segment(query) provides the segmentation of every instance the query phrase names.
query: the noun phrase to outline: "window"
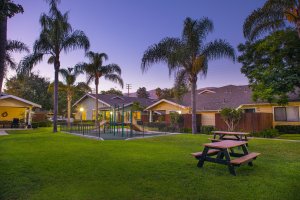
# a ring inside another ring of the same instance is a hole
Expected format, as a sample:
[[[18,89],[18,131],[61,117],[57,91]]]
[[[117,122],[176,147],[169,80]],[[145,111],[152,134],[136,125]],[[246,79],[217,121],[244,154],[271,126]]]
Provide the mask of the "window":
[[[294,122],[299,121],[299,107],[292,106],[290,107],[275,107],[274,110],[275,121],[283,121]]]
[[[244,109],[244,112],[247,113],[255,113],[255,108],[247,108],[249,109]]]

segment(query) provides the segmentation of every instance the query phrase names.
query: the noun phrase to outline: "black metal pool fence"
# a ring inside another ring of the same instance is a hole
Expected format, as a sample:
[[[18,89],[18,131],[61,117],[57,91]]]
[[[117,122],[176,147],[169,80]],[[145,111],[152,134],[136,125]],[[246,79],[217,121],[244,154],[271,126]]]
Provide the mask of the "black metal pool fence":
[[[71,123],[69,127],[67,123],[63,123],[61,124],[60,125],[60,130],[62,131],[85,136],[89,136],[101,138],[105,140],[106,139],[125,139],[135,137],[144,137],[145,135],[145,131],[141,132],[133,130],[131,127],[126,126],[122,126],[117,124],[113,126],[105,125],[99,126],[97,127],[93,124],[75,123]],[[159,135],[157,134],[150,134],[153,135]]]

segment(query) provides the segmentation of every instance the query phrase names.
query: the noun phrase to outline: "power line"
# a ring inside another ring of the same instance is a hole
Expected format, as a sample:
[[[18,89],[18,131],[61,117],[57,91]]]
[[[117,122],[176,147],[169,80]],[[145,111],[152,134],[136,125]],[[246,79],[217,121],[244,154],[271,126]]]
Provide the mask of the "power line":
[[[126,88],[128,91],[128,98],[129,96],[130,89],[132,89],[132,84],[126,84]]]

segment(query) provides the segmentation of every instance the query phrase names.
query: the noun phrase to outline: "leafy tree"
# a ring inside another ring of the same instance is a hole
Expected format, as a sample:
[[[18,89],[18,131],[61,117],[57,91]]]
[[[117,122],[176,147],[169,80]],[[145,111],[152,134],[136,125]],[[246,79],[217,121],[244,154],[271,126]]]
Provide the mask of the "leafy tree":
[[[0,92],[2,92],[2,86],[5,75],[6,70],[7,68],[7,64],[14,64],[14,62],[9,61],[13,61],[7,51],[13,51],[15,50],[20,51],[20,48],[16,48],[16,44],[18,44],[11,41],[7,41],[7,18],[10,18],[19,13],[23,13],[24,11],[22,6],[18,4],[16,4],[11,0],[1,0],[0,3]]]
[[[77,77],[82,73],[75,70],[73,69],[75,68],[70,68],[66,69],[60,69],[60,74],[62,77],[64,81],[64,84],[59,86],[61,90],[65,91],[65,92],[67,95],[67,110],[68,126],[70,126],[71,111],[72,111],[71,107],[72,105],[72,101],[75,91],[82,91],[85,93],[86,93],[92,90],[91,89],[86,83],[82,82],[75,84]]]
[[[137,97],[142,98],[149,98],[150,95],[149,92],[148,93],[145,87],[140,87],[139,89],[138,87],[137,93],[136,91]]]
[[[132,107],[131,105],[131,110],[132,112],[137,111],[142,111],[146,108],[144,107],[139,103],[141,102],[133,102]]]
[[[52,108],[51,103],[51,94],[48,93],[47,90],[49,86],[50,82],[48,78],[42,77],[38,74],[32,74],[29,76],[21,76],[17,75],[10,78],[6,80],[6,88],[3,92],[10,94],[20,97],[38,104],[42,105],[42,108],[46,110],[50,110]]]
[[[249,84],[253,91],[253,98],[255,101],[262,100],[275,103],[284,104],[288,103],[288,93],[295,91],[296,87],[300,88],[300,41],[298,38],[297,32],[289,28],[288,30],[275,32],[264,39],[253,42],[247,42],[244,44],[240,44],[238,48],[242,55],[237,59],[243,64],[241,71],[249,80]]]
[[[57,132],[57,123],[58,101],[58,78],[60,67],[60,59],[62,51],[66,52],[77,49],[82,49],[87,50],[90,45],[89,41],[87,37],[83,32],[78,30],[74,30],[69,22],[69,17],[68,12],[62,13],[57,7],[57,1],[53,0],[49,0],[50,4],[50,9],[48,14],[43,13],[40,18],[41,32],[38,40],[35,41],[33,49],[34,49],[34,53],[25,57],[21,62],[19,69],[19,73],[29,73],[35,65],[42,61],[45,55],[49,55],[48,63],[54,65],[54,105],[53,128],[53,132]]]
[[[155,89],[155,93],[158,99],[161,99],[162,93],[162,89],[158,87],[158,88]]]
[[[297,30],[298,34],[298,38],[300,38],[300,0],[267,0],[262,8],[253,11],[250,16],[246,18],[243,28],[244,36],[249,40],[254,40],[268,32],[273,31],[281,30],[289,25],[293,25]]]
[[[208,62],[214,60],[225,57],[235,60],[235,54],[234,49],[230,44],[223,40],[215,40],[206,44],[204,42],[208,34],[213,31],[213,23],[208,18],[204,18],[197,20],[192,20],[190,17],[185,19],[181,38],[172,38],[168,37],[163,39],[157,44],[150,46],[144,53],[142,60],[141,68],[144,73],[151,65],[160,62],[167,63],[170,73],[173,71],[177,71],[176,76],[176,85],[180,85],[180,83],[188,83],[191,87],[192,123],[192,132],[196,133],[197,129],[196,122],[196,93],[198,76],[201,75],[205,76],[207,74]]]
[[[228,131],[235,131],[236,127],[237,126],[239,122],[242,117],[242,115],[243,111],[240,109],[227,108],[223,108],[220,112],[220,114],[222,118],[228,127]]]
[[[123,95],[122,91],[112,88],[110,90],[104,91],[99,92],[102,94],[113,94],[114,95],[123,96]]]
[[[86,53],[86,57],[89,58],[90,62],[88,63],[80,63],[76,65],[75,69],[82,72],[86,73],[87,77],[87,81],[88,85],[91,81],[94,81],[96,90],[96,99],[95,103],[96,115],[94,116],[98,116],[98,95],[99,79],[102,77],[107,80],[117,83],[123,88],[123,81],[121,77],[121,68],[116,64],[109,64],[105,66],[103,64],[104,61],[108,59],[108,56],[104,53],[97,53],[90,51]],[[98,121],[98,117],[96,117],[95,122],[95,126],[97,127],[99,126]]]

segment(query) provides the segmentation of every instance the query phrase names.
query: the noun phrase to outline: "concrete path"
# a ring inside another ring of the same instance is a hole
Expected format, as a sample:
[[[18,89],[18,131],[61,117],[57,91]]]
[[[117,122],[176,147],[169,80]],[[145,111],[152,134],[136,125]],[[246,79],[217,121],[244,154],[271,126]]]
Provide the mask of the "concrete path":
[[[9,135],[5,132],[7,131],[1,130],[0,131],[0,136],[7,135]]]

